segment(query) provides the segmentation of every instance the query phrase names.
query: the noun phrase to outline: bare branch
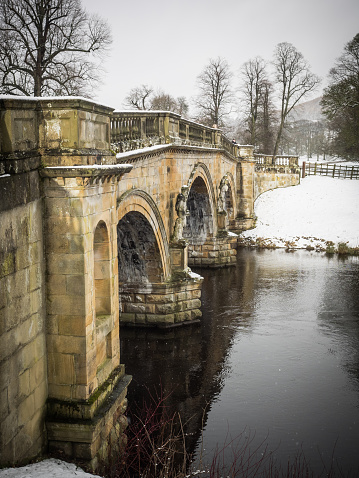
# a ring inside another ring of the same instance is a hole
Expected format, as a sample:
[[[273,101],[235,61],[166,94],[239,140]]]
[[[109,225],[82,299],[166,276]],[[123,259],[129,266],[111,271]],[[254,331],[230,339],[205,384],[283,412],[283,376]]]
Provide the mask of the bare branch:
[[[199,114],[198,120],[211,126],[216,125],[223,125],[223,119],[228,113],[228,106],[231,102],[233,97],[231,89],[231,82],[232,74],[230,71],[228,63],[223,59],[219,57],[216,59],[210,59],[209,63],[198,77],[198,85],[199,93],[195,101]]]
[[[4,93],[23,94],[39,96],[47,94],[86,94],[86,90],[96,81],[98,65],[94,61],[94,55],[102,56],[112,42],[109,28],[103,20],[96,16],[88,16],[81,6],[80,0],[0,0],[0,91]]]
[[[294,107],[311,92],[314,91],[321,81],[317,76],[310,72],[309,66],[303,56],[292,44],[284,42],[277,45],[275,53],[274,62],[276,81],[279,86],[281,103],[280,121],[275,145],[273,155],[277,154],[281,137],[287,117]]]
[[[153,92],[153,88],[146,85],[141,85],[141,86],[133,88],[129,93],[125,99],[125,106],[132,107],[139,110],[147,110],[151,109],[149,99]]]

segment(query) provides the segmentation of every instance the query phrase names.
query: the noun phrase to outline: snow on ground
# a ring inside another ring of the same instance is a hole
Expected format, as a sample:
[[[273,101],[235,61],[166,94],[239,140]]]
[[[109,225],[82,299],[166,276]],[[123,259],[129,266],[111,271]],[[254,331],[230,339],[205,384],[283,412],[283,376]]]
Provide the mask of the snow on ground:
[[[18,468],[11,468],[0,470],[0,478],[70,478],[74,477],[79,478],[90,478],[99,476],[86,473],[75,465],[56,459],[51,459],[47,459],[41,462]]]
[[[286,241],[293,242],[294,247],[303,248],[321,246],[325,248],[325,241],[331,241],[336,245],[340,242],[347,242],[349,247],[357,247],[359,243],[359,180],[354,180],[333,178],[324,176],[311,176],[301,179],[301,184],[297,186],[272,190],[261,195],[255,202],[255,213],[257,217],[256,228],[245,232],[240,236],[254,241],[258,238],[266,239],[278,247],[286,247]]]

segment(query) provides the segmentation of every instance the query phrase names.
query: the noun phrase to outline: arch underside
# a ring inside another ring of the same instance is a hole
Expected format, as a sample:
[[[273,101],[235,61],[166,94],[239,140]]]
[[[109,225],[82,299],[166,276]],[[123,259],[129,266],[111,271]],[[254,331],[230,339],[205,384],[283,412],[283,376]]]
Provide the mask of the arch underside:
[[[213,237],[213,215],[207,188],[202,178],[199,175],[193,182],[189,194],[188,193],[187,206],[188,214],[185,228],[184,229],[184,238],[188,241],[191,246],[198,245],[203,245],[208,240]]]
[[[128,213],[118,222],[117,229],[118,263],[120,287],[125,287],[131,285],[145,286],[150,284],[163,282],[164,278],[161,256],[156,237],[150,223],[139,211],[133,211]]]
[[[188,244],[188,262],[190,266],[213,267],[219,267],[234,264],[236,255],[236,237],[231,237],[225,234],[218,228],[217,205],[215,198],[213,183],[205,165],[198,165],[189,182],[190,186],[187,199],[187,206],[188,214],[185,228],[184,229],[184,237]],[[233,196],[229,181],[229,187],[225,194],[224,209],[228,215],[228,221],[232,220],[234,223],[234,209]]]
[[[154,203],[144,192],[132,191],[120,199],[118,207],[117,243],[118,251],[120,318],[121,323],[133,326],[148,326],[171,327],[180,323],[189,323],[198,322],[201,315],[200,309],[201,303],[199,298],[202,280],[191,278],[177,282],[172,280],[169,247],[162,220]]]

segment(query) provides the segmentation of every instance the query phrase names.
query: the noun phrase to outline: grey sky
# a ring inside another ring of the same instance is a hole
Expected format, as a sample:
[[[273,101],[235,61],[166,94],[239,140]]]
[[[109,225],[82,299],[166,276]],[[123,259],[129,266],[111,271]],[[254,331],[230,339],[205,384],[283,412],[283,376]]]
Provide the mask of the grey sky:
[[[336,58],[342,53],[344,45],[359,32],[359,0],[182,0],[178,1],[152,0],[82,0],[87,11],[100,14],[112,27],[113,43],[108,59],[102,63],[106,71],[101,87],[96,94],[96,100],[118,109],[123,109],[123,101],[130,88],[144,84],[159,88],[175,97],[184,96],[189,99],[195,95],[196,79],[210,58],[222,57],[227,60],[235,75],[233,83],[235,87],[239,69],[244,62],[256,56],[271,60],[276,45],[280,42],[291,42],[310,63],[312,71],[323,78],[323,83]]]

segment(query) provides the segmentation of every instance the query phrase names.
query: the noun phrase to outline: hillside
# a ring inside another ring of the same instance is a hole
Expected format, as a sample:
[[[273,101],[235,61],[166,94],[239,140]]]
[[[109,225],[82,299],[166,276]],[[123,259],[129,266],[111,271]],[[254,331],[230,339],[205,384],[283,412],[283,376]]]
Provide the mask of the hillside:
[[[289,121],[299,121],[303,120],[312,121],[319,121],[323,120],[324,116],[323,116],[320,104],[322,97],[318,97],[318,98],[298,104],[293,110],[289,116]]]

